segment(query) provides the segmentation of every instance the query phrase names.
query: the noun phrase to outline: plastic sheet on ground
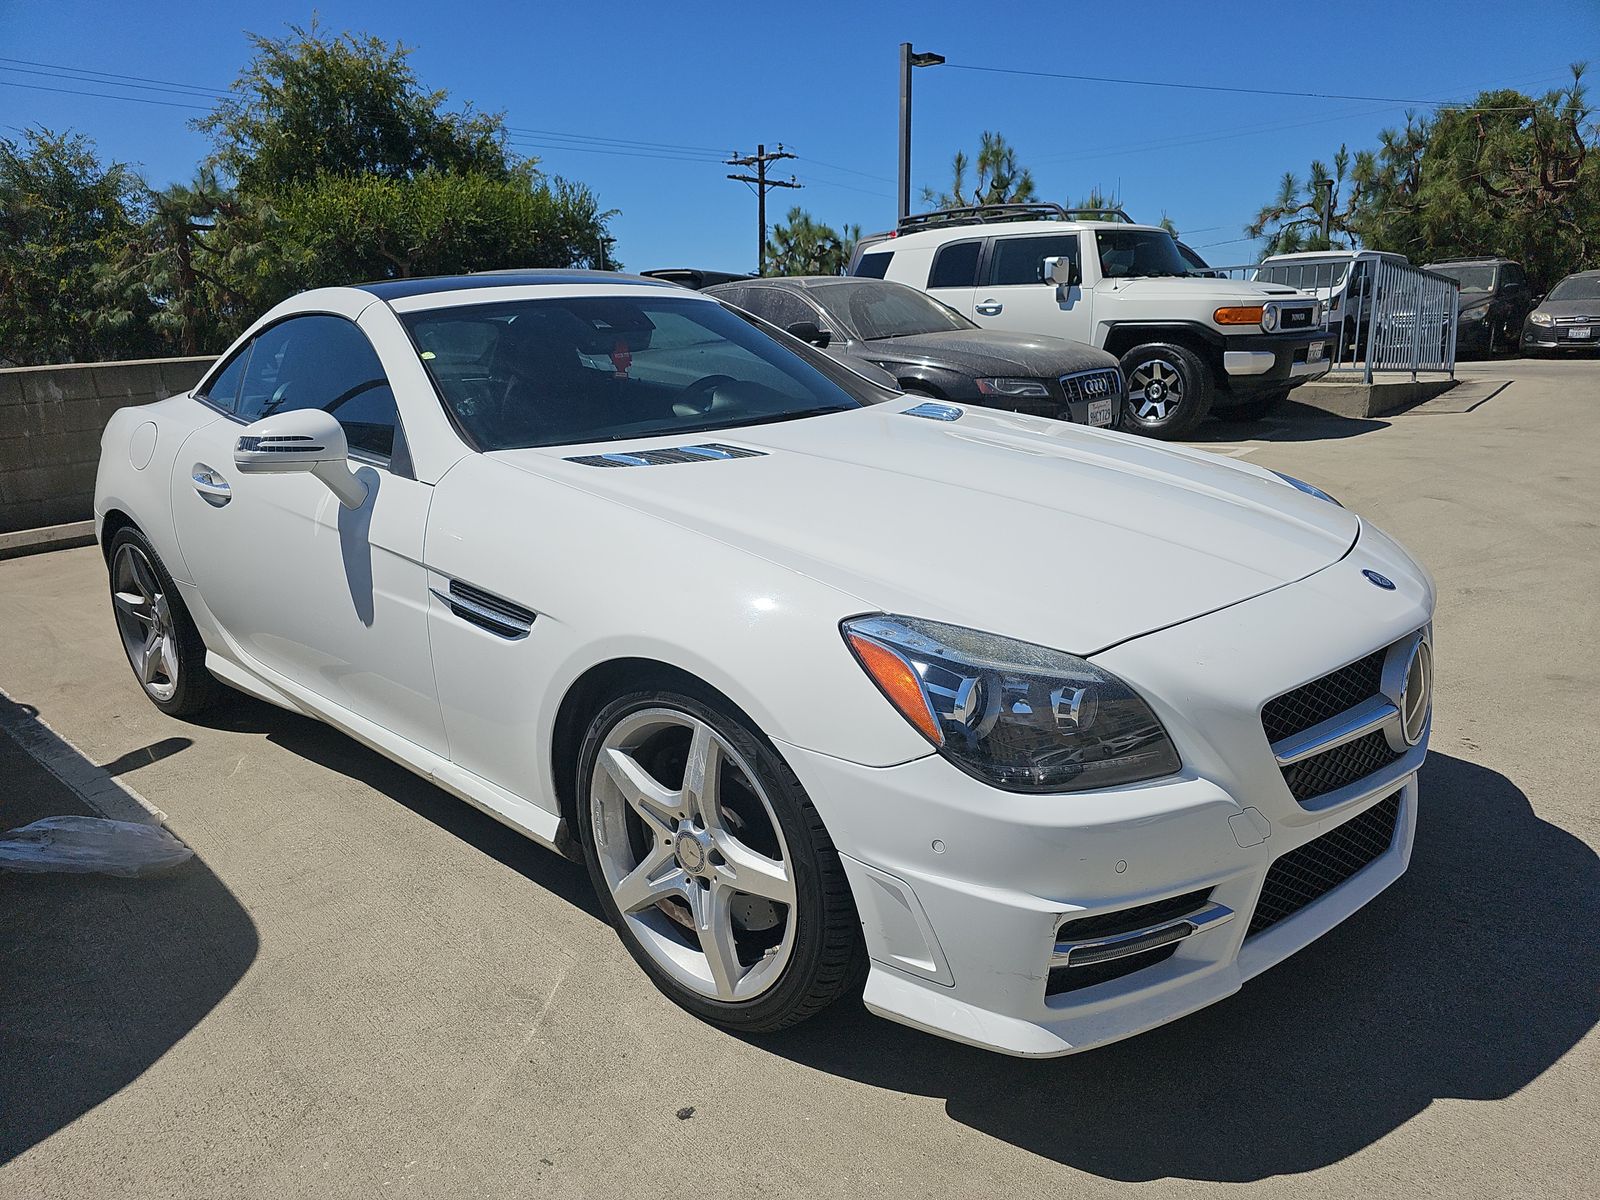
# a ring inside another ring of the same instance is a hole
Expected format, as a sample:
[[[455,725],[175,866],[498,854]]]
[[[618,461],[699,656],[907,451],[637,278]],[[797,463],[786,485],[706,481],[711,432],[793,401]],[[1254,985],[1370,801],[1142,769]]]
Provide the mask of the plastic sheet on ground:
[[[42,819],[0,834],[0,870],[24,872],[102,873],[125,877],[137,877],[168,870],[190,859],[194,852],[162,826],[93,817],[70,815]]]

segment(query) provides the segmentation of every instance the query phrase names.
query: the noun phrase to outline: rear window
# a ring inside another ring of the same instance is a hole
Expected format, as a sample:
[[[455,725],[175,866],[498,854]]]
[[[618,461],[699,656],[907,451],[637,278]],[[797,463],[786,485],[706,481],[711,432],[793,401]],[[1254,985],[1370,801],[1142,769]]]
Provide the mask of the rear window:
[[[940,247],[933,260],[927,284],[928,288],[957,287],[975,287],[981,241],[966,241],[946,244]]]
[[[859,277],[882,279],[886,277],[887,270],[893,255],[892,251],[864,253],[851,273]]]

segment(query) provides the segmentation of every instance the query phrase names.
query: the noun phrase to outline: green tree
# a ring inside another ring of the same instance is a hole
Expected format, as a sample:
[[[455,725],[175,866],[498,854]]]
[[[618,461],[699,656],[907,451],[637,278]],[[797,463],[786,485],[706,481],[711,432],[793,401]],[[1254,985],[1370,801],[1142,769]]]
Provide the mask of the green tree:
[[[949,191],[939,192],[924,186],[922,193],[923,201],[937,208],[946,208],[1005,203],[1025,203],[1036,199],[1036,187],[1030,171],[1019,166],[1015,149],[997,132],[983,131],[977,156],[970,162],[964,151],[957,151],[952,161],[952,182]],[[967,188],[967,172],[970,165],[973,169],[972,186]]]
[[[135,234],[142,215],[143,188],[123,163],[102,164],[92,142],[84,136],[31,128],[17,141],[0,138],[0,361],[22,365],[132,357],[150,353],[157,344],[148,322],[153,307],[136,285],[114,288],[101,278],[104,266]]]
[[[270,194],[326,173],[404,178],[426,170],[506,176],[509,168],[502,115],[443,109],[448,94],[423,88],[409,63],[410,48],[368,36],[328,36],[313,22],[310,27],[291,26],[289,35],[275,39],[250,34],[255,54],[214,111],[193,124],[214,138],[214,160],[245,192]]]
[[[847,267],[852,247],[861,237],[861,226],[847,224],[839,231],[814,220],[804,208],[797,206],[790,208],[784,223],[775,227],[767,243],[767,274],[776,276],[827,275],[842,275]]]
[[[1245,233],[1252,238],[1267,238],[1265,254],[1332,249],[1335,244],[1358,245],[1365,206],[1376,172],[1376,159],[1371,151],[1358,151],[1353,164],[1347,146],[1341,145],[1335,155],[1332,175],[1322,161],[1315,159],[1305,180],[1290,172],[1284,174],[1275,200],[1260,209],[1255,219],[1246,226]],[[1322,231],[1326,215],[1331,236],[1324,238]]]

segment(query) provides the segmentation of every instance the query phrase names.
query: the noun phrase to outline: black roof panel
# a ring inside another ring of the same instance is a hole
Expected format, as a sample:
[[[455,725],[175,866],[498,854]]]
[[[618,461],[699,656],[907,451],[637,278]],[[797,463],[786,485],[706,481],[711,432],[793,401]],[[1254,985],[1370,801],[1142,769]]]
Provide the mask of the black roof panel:
[[[609,285],[619,283],[631,283],[659,287],[675,286],[665,282],[622,273],[575,269],[529,270],[491,271],[460,275],[387,280],[352,285],[385,301],[435,293],[470,289],[548,285]]]

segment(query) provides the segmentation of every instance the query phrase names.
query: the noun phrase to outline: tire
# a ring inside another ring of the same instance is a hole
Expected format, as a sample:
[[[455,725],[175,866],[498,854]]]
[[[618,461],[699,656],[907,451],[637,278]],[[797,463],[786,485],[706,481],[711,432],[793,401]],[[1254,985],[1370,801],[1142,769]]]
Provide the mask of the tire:
[[[684,686],[630,692],[608,703],[591,721],[580,748],[576,779],[579,838],[600,905],[634,960],[669,999],[702,1020],[739,1033],[770,1033],[807,1019],[860,987],[867,965],[860,924],[838,853],[797,778],[760,732],[715,693]],[[708,764],[716,786],[703,793],[693,783],[690,760]]]
[[[206,648],[157,551],[139,530],[130,526],[120,529],[111,540],[107,553],[109,585],[114,619],[135,678],[150,701],[171,717],[191,717],[216,704],[222,687],[205,667]]]
[[[1128,386],[1122,426],[1125,431],[1168,440],[1180,438],[1191,432],[1210,413],[1213,397],[1213,381],[1210,369],[1197,354],[1183,346],[1166,343],[1150,343],[1130,349],[1119,361]]]
[[[1286,389],[1260,395],[1226,409],[1217,411],[1215,415],[1221,420],[1259,420],[1267,416],[1288,397],[1290,391]]]

